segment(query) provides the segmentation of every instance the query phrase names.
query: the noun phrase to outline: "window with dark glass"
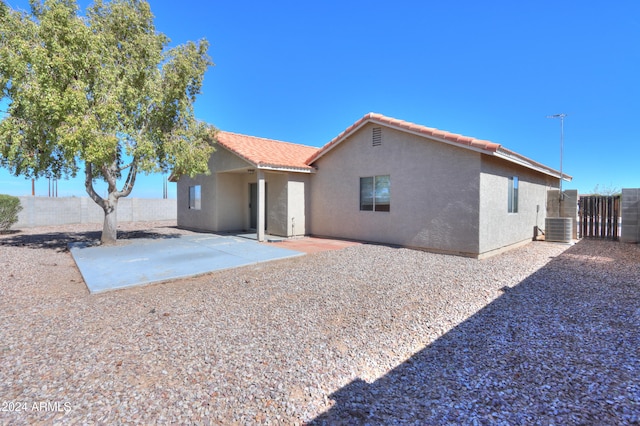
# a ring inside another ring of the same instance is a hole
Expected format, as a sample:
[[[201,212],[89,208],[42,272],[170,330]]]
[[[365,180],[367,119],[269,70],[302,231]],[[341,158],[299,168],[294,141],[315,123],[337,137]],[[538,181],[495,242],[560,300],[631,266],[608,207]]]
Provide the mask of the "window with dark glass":
[[[382,176],[364,177],[360,177],[360,211],[375,211],[390,212],[390,175],[380,175]]]
[[[518,194],[519,180],[517,176],[509,177],[508,194],[508,213],[518,213]]]

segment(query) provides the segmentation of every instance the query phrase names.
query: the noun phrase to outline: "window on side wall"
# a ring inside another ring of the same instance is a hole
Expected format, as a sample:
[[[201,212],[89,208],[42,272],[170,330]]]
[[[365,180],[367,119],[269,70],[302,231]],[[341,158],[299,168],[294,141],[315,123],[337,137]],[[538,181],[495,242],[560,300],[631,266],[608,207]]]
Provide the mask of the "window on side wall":
[[[390,175],[380,175],[382,176],[362,177],[360,179],[360,211],[371,211],[390,212]]]
[[[200,210],[201,208],[201,187],[200,185],[196,185],[194,186],[190,186],[189,189],[189,209]]]
[[[518,200],[519,180],[517,176],[512,176],[514,177],[509,177],[508,194],[508,213],[518,213]]]

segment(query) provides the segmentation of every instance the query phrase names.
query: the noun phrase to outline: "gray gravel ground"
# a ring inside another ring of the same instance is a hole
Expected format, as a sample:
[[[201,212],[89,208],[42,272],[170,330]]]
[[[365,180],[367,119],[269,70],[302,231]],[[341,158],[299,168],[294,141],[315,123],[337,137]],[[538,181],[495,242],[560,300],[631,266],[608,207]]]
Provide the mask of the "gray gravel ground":
[[[640,247],[616,242],[585,240],[571,247],[548,243],[533,243],[483,261],[375,245],[362,245],[166,283],[90,296],[66,247],[66,242],[98,238],[98,227],[88,225],[31,229],[0,237],[0,424],[255,424],[396,424],[640,424]],[[123,238],[185,233],[163,223],[121,224]]]

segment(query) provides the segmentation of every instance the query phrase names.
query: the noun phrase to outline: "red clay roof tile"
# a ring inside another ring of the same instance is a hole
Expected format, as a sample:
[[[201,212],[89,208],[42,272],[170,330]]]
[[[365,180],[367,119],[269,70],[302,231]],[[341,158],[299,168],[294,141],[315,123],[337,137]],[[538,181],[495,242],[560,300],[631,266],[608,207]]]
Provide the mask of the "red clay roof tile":
[[[319,149],[314,147],[222,131],[217,132],[218,143],[242,158],[258,167],[290,169],[309,171],[313,169],[310,165],[342,141],[354,131],[369,122],[375,123],[406,131],[447,142],[461,145],[491,155],[495,155],[510,161],[556,176],[560,176],[559,172],[507,149],[496,143],[491,142],[420,125],[374,113],[369,113],[347,128],[331,141]],[[571,179],[569,175],[564,174],[565,179]]]
[[[216,136],[218,143],[242,158],[259,167],[292,168],[297,169],[312,170],[305,160],[318,151],[318,148],[297,144],[269,139],[238,134],[224,131],[219,131]]]
[[[389,117],[376,113],[369,113],[357,121],[311,156],[306,162],[309,164],[316,160],[339,143],[348,135],[353,131],[368,122],[378,123],[427,136],[467,146],[484,151],[488,153],[494,153],[500,148],[500,144],[495,143],[445,131],[420,125],[402,120]]]

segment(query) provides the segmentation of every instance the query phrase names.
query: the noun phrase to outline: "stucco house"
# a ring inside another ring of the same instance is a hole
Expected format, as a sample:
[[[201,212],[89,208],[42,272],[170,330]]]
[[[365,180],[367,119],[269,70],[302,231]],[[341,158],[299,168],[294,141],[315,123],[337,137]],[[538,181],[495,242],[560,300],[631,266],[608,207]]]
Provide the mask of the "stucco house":
[[[321,148],[271,140],[221,131],[217,134],[218,145],[209,162],[211,175],[180,178],[178,182],[178,227],[217,232],[255,229],[260,241],[267,234],[289,237],[309,235],[369,241],[482,258],[531,240],[534,226],[545,223],[547,190],[559,188],[560,172],[511,151],[498,144],[419,125],[370,112]],[[565,181],[572,178],[564,174]]]

